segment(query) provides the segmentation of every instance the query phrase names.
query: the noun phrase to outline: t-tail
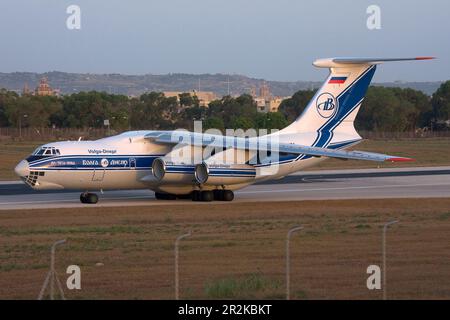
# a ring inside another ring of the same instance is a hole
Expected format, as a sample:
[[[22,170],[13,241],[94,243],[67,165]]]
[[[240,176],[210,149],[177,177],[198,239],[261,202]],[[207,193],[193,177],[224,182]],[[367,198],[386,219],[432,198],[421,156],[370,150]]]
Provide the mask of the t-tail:
[[[340,58],[320,59],[313,62],[314,66],[321,68],[330,68],[330,73],[325,82],[309,103],[302,114],[289,126],[283,129],[281,133],[315,133],[315,139],[311,146],[326,148],[339,148],[348,146],[356,143],[362,139],[355,129],[354,122],[376,70],[377,65],[384,62],[397,61],[426,60],[433,59],[433,57],[417,57],[415,58],[399,58],[389,59],[367,58]]]

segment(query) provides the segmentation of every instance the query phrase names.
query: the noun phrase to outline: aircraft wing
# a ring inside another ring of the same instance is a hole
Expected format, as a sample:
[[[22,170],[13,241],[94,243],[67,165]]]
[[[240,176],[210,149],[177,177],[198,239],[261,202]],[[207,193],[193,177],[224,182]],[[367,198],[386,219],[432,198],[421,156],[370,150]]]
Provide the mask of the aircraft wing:
[[[315,157],[322,157],[337,158],[346,160],[350,159],[383,162],[401,162],[414,161],[413,159],[383,154],[361,151],[349,151],[324,148],[307,146],[290,143],[271,143],[271,138],[247,138],[217,135],[202,134],[180,131],[175,131],[170,133],[168,132],[161,133],[156,132],[145,135],[145,138],[156,143],[178,145],[190,145],[202,147],[208,147],[228,149],[233,148],[238,150],[255,151],[266,151],[293,154],[310,156]]]

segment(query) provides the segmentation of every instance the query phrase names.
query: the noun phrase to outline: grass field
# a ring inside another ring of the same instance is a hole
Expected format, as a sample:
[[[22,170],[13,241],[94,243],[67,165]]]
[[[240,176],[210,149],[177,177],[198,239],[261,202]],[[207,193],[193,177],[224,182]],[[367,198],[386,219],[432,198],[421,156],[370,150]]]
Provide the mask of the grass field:
[[[236,298],[283,299],[285,290],[284,269],[286,231],[291,227],[300,224],[305,228],[293,236],[291,244],[292,272],[292,296],[297,299],[381,299],[382,291],[369,291],[366,287],[366,268],[372,264],[381,265],[381,227],[384,222],[397,218],[401,222],[389,229],[387,241],[388,256],[388,297],[394,299],[450,299],[450,199],[392,199],[386,200],[270,202],[263,205],[238,203],[226,204],[203,204],[188,206],[159,206],[127,208],[106,208],[30,210],[5,211],[0,216],[0,299],[33,299],[37,297],[49,265],[49,247],[53,241],[66,238],[69,242],[58,249],[56,264],[62,283],[66,280],[65,268],[72,264],[80,265],[82,272],[82,289],[78,291],[65,291],[68,299],[170,299],[174,297],[174,268],[173,243],[178,235],[191,230],[192,236],[183,240],[180,247],[180,297],[189,299]]]
[[[423,139],[381,140],[368,140],[364,141],[355,148],[358,150],[364,150],[414,158],[416,162],[398,163],[394,164],[388,163],[379,163],[360,161],[327,160],[310,170],[329,169],[364,168],[422,166],[435,166],[450,165],[450,138],[425,138]],[[38,146],[46,142],[0,142],[0,180],[14,180],[18,179],[15,175],[13,170],[16,164],[21,160],[27,157]]]

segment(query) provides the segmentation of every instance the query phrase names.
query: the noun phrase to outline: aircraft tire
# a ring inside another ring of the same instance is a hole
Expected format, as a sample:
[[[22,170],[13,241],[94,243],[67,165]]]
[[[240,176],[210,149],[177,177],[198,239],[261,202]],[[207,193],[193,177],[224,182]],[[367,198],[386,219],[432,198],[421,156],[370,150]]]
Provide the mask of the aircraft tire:
[[[155,192],[155,198],[158,200],[176,200],[176,195],[171,194],[167,193],[163,193]]]
[[[223,190],[222,201],[233,201],[234,199],[234,195],[233,191],[229,190]]]
[[[223,190],[213,190],[213,192],[214,200],[219,201],[223,201]]]
[[[195,191],[192,191],[191,195],[192,199],[192,201],[200,201],[201,199],[201,192],[197,190],[193,190]]]
[[[96,204],[98,202],[98,198],[97,194],[91,193],[90,192],[87,196],[87,197],[88,202],[86,203],[92,204]]]
[[[208,202],[212,201],[214,200],[214,196],[212,191],[202,191],[201,194],[201,201]]]
[[[191,199],[192,195],[191,197],[191,194],[180,194],[176,196],[178,199]]]
[[[95,204],[98,202],[98,198],[97,194],[93,193],[82,193],[80,196],[80,202],[86,204]]]

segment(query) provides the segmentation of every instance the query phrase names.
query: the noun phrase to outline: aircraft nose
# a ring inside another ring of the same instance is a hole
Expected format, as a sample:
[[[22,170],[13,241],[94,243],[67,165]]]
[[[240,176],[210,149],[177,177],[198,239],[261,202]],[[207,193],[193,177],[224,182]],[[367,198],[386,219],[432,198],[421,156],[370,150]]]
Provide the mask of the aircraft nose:
[[[24,177],[29,175],[29,165],[28,161],[24,160],[23,160],[18,163],[18,164],[15,168],[15,173],[20,177]]]

